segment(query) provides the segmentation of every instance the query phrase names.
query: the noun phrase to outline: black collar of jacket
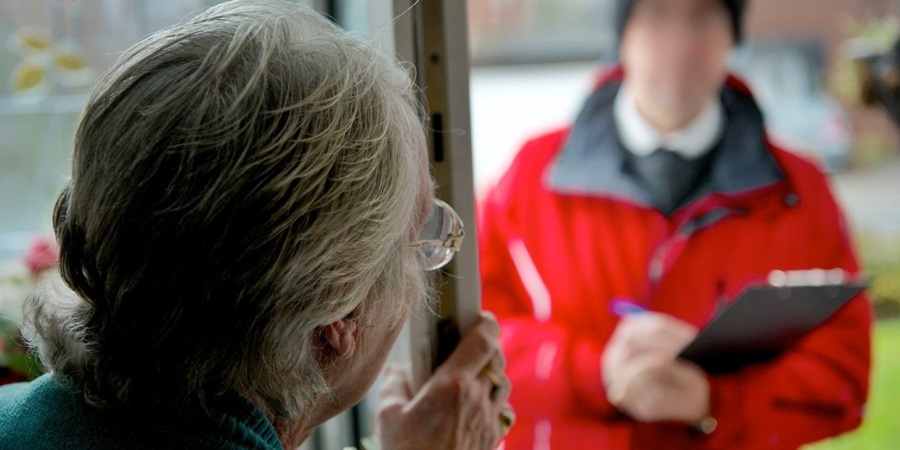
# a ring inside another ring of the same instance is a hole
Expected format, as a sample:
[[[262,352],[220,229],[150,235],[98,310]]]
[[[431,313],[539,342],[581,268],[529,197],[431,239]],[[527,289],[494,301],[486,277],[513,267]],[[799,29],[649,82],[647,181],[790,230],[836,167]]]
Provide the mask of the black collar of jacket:
[[[555,193],[610,198],[658,209],[653,203],[653,195],[625,168],[626,150],[619,139],[613,111],[614,102],[621,85],[621,80],[602,85],[587,99],[572,128],[567,142],[550,169],[547,182]],[[784,175],[771,153],[766,137],[763,115],[753,98],[726,85],[723,89],[721,97],[727,118],[727,124],[710,169],[708,178],[702,181],[688,202],[713,194],[736,196],[783,181]]]

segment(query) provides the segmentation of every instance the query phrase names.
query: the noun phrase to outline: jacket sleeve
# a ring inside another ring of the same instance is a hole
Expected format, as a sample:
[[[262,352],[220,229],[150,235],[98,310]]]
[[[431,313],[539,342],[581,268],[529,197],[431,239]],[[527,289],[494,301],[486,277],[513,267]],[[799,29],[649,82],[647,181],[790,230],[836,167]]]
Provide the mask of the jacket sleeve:
[[[871,318],[871,304],[863,294],[852,300],[828,321],[806,337],[790,352],[769,364],[752,366],[733,374],[711,377],[712,414],[719,422],[719,427],[709,438],[709,448],[796,448],[803,444],[818,441],[856,428],[862,421],[869,387]],[[805,196],[811,207],[808,233],[804,238],[811,259],[824,268],[838,267],[853,273],[858,272],[858,264],[851,246],[843,217],[823,180],[818,191]]]
[[[515,250],[516,245],[523,245],[519,231],[522,227],[515,203],[526,201],[527,192],[533,191],[538,180],[533,173],[523,177],[523,172],[529,170],[521,155],[527,155],[531,144],[525,146],[506,174],[479,205],[479,243],[482,283],[482,297],[485,308],[497,315],[502,329],[501,342],[508,361],[507,373],[513,385],[511,402],[520,413],[528,416],[549,418],[575,408],[588,409],[594,414],[613,414],[617,411],[608,401],[602,385],[601,366],[602,343],[583,335],[567,324],[549,316],[546,305],[537,304],[534,296],[541,296],[546,304],[550,303],[549,292],[521,266],[522,262]]]

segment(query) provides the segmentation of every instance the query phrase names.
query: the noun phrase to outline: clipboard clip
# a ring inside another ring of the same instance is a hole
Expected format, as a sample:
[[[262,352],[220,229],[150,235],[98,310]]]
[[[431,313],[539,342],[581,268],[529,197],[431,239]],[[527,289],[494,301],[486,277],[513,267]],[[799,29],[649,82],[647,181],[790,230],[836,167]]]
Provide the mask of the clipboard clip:
[[[805,270],[785,271],[777,270],[770,272],[767,280],[769,285],[773,287],[783,288],[798,287],[815,287],[838,286],[848,283],[853,282],[855,278],[842,269],[833,269],[829,270],[821,269],[812,269],[810,270]]]
[[[857,282],[858,278],[841,269],[813,269],[809,270],[784,271],[776,270],[769,273],[768,280],[768,284],[773,287],[778,288],[779,296],[784,299],[790,298],[792,288],[817,287],[826,288],[825,293],[830,297],[836,297],[840,292],[840,287]]]

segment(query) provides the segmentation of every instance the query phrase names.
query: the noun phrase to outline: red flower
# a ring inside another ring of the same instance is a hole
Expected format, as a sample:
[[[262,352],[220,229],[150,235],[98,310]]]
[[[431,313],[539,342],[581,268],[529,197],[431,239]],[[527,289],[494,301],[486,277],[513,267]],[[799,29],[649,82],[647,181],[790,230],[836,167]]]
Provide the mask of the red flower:
[[[33,242],[29,250],[24,256],[24,262],[30,270],[33,277],[36,277],[46,270],[51,269],[57,266],[59,258],[59,248],[57,243],[53,239],[39,238]]]

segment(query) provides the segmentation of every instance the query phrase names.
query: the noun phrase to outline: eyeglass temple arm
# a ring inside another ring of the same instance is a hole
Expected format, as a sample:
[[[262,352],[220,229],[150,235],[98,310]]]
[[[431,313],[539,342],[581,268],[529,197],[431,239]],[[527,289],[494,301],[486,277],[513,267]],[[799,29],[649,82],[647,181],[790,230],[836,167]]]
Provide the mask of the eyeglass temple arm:
[[[412,245],[416,248],[435,246],[443,246],[455,252],[459,252],[461,248],[465,235],[465,231],[461,230],[457,233],[449,236],[443,240],[432,240],[420,241]]]

